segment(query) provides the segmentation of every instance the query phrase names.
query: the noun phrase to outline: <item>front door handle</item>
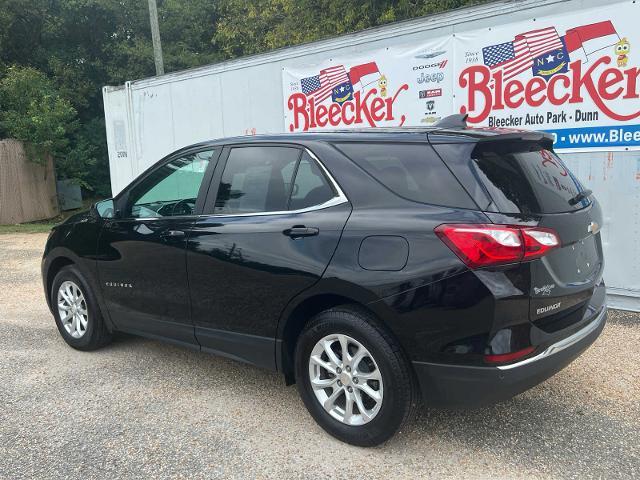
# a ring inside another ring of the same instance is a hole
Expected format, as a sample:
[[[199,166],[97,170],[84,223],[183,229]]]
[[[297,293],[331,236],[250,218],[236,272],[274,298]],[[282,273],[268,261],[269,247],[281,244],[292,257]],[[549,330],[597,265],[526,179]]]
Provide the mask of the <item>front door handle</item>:
[[[319,229],[315,227],[295,226],[294,227],[284,230],[283,234],[295,239],[298,238],[319,235]]]
[[[185,233],[184,231],[176,230],[170,230],[163,232],[159,235],[163,238],[172,238],[176,239],[177,238],[181,238],[185,237]]]

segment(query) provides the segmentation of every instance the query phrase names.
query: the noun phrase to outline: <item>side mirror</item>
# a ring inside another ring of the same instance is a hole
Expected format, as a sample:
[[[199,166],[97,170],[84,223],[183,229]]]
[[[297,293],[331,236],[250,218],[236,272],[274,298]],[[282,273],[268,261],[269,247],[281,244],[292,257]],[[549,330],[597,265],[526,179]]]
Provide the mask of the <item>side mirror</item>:
[[[102,218],[117,218],[115,207],[113,199],[108,199],[96,203],[95,208],[98,214]]]

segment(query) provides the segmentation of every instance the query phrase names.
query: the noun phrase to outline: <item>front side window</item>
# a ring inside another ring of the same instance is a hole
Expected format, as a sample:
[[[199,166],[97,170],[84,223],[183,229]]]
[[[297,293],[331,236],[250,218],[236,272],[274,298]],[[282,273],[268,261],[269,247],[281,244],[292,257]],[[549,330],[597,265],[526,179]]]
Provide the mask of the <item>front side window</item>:
[[[158,168],[152,172],[139,184],[134,188],[130,196],[130,216],[136,218],[158,218],[162,217],[192,215],[194,211],[199,189],[210,161],[215,150],[207,150],[186,155],[176,159]]]

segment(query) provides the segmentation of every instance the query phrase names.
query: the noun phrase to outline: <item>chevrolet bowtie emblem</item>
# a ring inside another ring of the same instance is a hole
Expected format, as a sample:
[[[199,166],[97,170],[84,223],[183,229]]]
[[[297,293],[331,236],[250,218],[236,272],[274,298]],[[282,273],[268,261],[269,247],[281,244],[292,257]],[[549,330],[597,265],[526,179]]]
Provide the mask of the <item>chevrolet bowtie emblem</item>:
[[[591,222],[588,226],[587,228],[587,232],[594,234],[595,234],[599,231],[600,227],[598,223],[596,222]]]

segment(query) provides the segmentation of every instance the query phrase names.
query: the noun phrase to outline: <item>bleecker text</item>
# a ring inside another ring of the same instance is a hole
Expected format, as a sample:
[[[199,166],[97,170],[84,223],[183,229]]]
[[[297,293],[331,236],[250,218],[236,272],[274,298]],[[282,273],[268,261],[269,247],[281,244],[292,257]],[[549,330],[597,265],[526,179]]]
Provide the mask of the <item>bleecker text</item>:
[[[601,66],[611,64],[610,56],[603,56],[585,70],[580,60],[570,63],[570,72],[553,76],[548,80],[536,76],[525,82],[516,79],[504,81],[502,71],[491,72],[489,68],[483,65],[470,66],[461,72],[459,78],[459,85],[467,90],[466,104],[461,107],[460,113],[469,113],[468,122],[479,123],[487,119],[493,110],[516,109],[525,104],[531,107],[539,107],[547,101],[554,106],[584,102],[584,95],[588,95],[603,114],[612,119],[619,121],[629,121],[640,117],[640,109],[627,114],[614,111],[609,102],[618,99],[640,99],[640,68],[634,67],[625,70],[609,67],[596,74],[596,69]]]
[[[359,91],[353,95],[354,101],[346,101],[341,104],[337,103],[315,105],[314,97],[308,97],[302,93],[295,93],[289,96],[287,104],[293,115],[293,122],[288,126],[291,132],[298,130],[306,131],[312,128],[320,128],[330,125],[334,127],[340,125],[351,125],[364,123],[372,127],[376,127],[378,122],[395,120],[393,108],[398,95],[409,88],[407,84],[402,84],[393,96],[384,98],[377,96],[377,89],[371,89],[364,95]],[[400,116],[398,126],[402,126],[407,118],[404,114]]]

